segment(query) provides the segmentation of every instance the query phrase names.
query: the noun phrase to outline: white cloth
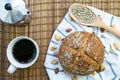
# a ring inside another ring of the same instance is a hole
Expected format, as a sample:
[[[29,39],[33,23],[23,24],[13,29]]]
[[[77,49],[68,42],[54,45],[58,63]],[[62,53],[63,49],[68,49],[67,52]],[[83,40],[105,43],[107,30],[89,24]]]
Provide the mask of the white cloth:
[[[66,13],[65,17],[63,19],[60,24],[59,24],[52,37],[50,42],[46,56],[45,62],[44,65],[48,74],[48,75],[50,79],[51,80],[72,80],[72,75],[67,73],[64,73],[63,70],[62,65],[61,67],[60,63],[55,65],[51,64],[51,62],[53,59],[57,59],[59,62],[59,59],[53,55],[53,53],[58,51],[59,49],[59,48],[61,41],[56,41],[54,37],[55,34],[57,34],[61,36],[61,38],[63,38],[70,34],[71,33],[77,31],[83,31],[94,32],[101,40],[102,41],[105,48],[104,49],[105,56],[104,60],[105,70],[102,72],[98,73],[95,75],[89,74],[91,75],[81,76],[77,76],[78,78],[78,80],[119,80],[120,76],[120,49],[116,50],[116,48],[115,50],[112,44],[115,42],[120,46],[120,38],[117,37],[111,33],[106,30],[102,33],[99,28],[95,27],[87,27],[82,25],[78,25],[75,21],[70,21],[70,18],[69,13]],[[92,7],[90,7],[95,13],[95,14],[100,16],[105,23],[110,26],[113,24],[115,24],[117,29],[119,29],[120,31],[120,18],[107,13]],[[50,48],[52,45],[56,45],[57,47],[58,48],[54,51],[51,51]],[[54,69],[56,68],[59,68],[60,72],[57,74],[54,73]],[[64,31],[68,28],[72,28],[72,31],[70,33],[66,33],[66,31]],[[114,53],[114,54],[109,53],[109,50],[112,49]],[[120,33],[119,31],[118,33]]]

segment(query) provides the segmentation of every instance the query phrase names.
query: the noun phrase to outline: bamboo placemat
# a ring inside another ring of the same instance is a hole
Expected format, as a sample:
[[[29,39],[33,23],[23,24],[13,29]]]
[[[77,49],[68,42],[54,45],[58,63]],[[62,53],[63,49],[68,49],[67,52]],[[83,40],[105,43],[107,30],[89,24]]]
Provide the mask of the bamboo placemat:
[[[49,43],[51,37],[53,32],[64,16],[67,11],[69,6],[73,3],[77,2],[83,4],[95,7],[109,13],[114,14],[112,15],[120,16],[120,9],[119,4],[120,6],[120,0],[25,0],[27,6],[31,9],[32,13],[31,22],[25,26],[17,26],[5,24],[1,22],[0,23],[0,80],[49,80],[48,76],[46,72],[43,64],[45,59],[46,53]],[[36,63],[30,67],[26,69],[17,69],[17,71],[15,73],[11,75],[7,73],[7,69],[10,64],[6,56],[6,50],[8,43],[14,38],[18,36],[28,36],[32,38],[38,43],[40,51],[40,54],[38,59]]]

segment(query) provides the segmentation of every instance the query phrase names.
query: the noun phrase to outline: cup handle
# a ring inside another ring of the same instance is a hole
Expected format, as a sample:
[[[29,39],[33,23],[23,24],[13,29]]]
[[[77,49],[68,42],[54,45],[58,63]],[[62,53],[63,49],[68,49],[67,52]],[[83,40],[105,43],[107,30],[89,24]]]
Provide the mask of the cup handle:
[[[16,66],[15,68],[15,66],[11,64],[8,69],[7,72],[11,74],[15,72],[17,68]]]

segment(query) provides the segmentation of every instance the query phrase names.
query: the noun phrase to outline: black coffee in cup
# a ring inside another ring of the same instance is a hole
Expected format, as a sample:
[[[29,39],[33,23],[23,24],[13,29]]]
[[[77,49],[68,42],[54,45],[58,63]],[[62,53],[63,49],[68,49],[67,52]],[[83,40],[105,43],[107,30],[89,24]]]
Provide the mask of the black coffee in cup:
[[[34,44],[34,43],[27,39],[23,39],[19,41],[15,43],[15,44],[12,51],[13,51],[13,55],[16,60],[21,63],[28,63],[32,61],[36,56],[36,48]]]

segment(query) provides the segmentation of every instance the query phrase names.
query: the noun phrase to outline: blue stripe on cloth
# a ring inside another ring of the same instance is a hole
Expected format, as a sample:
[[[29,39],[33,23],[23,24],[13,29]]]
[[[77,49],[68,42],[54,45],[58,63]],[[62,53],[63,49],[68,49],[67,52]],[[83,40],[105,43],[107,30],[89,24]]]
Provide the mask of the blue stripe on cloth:
[[[47,55],[54,57],[56,57],[54,54],[47,53]],[[57,58],[58,58],[59,57],[57,57]]]
[[[113,21],[114,17],[115,16],[112,16],[110,22],[110,26],[112,26]]]
[[[67,36],[58,29],[56,29],[59,33],[65,37]]]
[[[112,79],[113,80],[115,80],[117,76]]]
[[[119,79],[120,80],[120,74],[118,72],[118,75],[111,80],[115,80]]]
[[[100,35],[102,36],[100,37],[105,39],[106,37],[104,35]]]
[[[100,79],[103,80],[102,76],[99,72]]]
[[[46,67],[45,65],[45,68],[51,70],[56,70],[54,68]],[[64,72],[64,70],[59,70],[59,72]]]
[[[118,56],[118,54],[113,51],[116,56]],[[110,47],[112,50],[112,45],[110,43]]]
[[[115,55],[118,56],[118,54],[114,52]]]
[[[58,45],[58,43],[52,40],[51,41],[52,43]]]
[[[108,54],[110,53],[105,50],[104,51],[104,52]]]
[[[117,75],[114,70],[112,66],[112,64],[111,64],[107,61],[105,60],[109,65],[111,69],[111,70],[115,77],[117,76]]]
[[[100,17],[100,14],[98,14],[98,17]]]
[[[74,28],[77,32],[77,28],[66,18],[63,18]]]
[[[118,50],[119,52],[120,50],[120,49]]]
[[[98,35],[98,28],[97,26],[95,34]]]
[[[103,35],[101,35],[101,39],[102,38],[106,40],[106,37]],[[112,45],[109,43],[110,48],[112,48]],[[108,54],[110,53],[105,50],[104,51]],[[114,52],[117,57],[118,55],[118,54]],[[105,48],[105,47],[104,46],[104,48]]]
[[[88,76],[87,75],[87,80],[89,80]]]

